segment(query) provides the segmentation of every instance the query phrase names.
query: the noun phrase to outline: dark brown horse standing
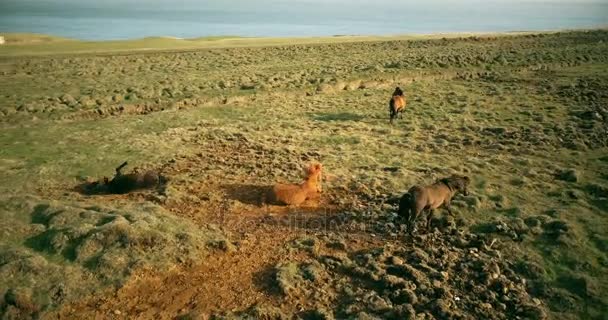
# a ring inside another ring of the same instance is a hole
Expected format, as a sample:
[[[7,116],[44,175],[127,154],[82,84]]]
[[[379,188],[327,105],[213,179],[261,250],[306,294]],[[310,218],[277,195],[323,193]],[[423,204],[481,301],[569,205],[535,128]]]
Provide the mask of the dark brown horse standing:
[[[468,189],[471,179],[467,176],[452,175],[452,176],[444,178],[431,185],[425,186],[421,186],[417,185],[410,188],[408,192],[401,197],[399,205],[398,215],[406,220],[407,229],[410,234],[414,232],[416,220],[422,215],[423,211],[426,211],[426,223],[427,231],[430,227],[433,210],[443,206],[451,215],[450,203],[452,199],[457,193],[461,193],[466,196],[468,193]]]
[[[399,88],[401,87],[396,87],[396,88],[389,102],[389,109],[390,123],[392,124],[393,120],[397,117],[399,113],[405,111],[406,101],[404,94],[404,92]]]

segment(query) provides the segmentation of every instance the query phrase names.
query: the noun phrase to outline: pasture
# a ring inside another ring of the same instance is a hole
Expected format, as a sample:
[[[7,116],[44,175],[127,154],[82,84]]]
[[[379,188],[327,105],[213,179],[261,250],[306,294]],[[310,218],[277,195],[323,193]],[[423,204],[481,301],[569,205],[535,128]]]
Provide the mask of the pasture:
[[[608,48],[607,30],[548,33],[410,38],[245,40],[208,39],[195,41],[215,44],[185,48],[156,39],[152,43],[90,44],[51,38],[33,43],[10,43],[0,47],[0,312],[4,318],[164,318],[197,319],[214,318],[319,319],[439,319],[456,318],[603,319],[608,312]],[[398,198],[414,184],[428,184],[450,174],[466,174],[472,180],[468,196],[456,196],[452,202],[453,217],[437,209],[430,230],[409,238],[396,214]],[[117,195],[87,195],[79,192],[78,185],[107,176],[123,161],[140,170],[162,169],[169,181],[165,189]],[[323,163],[323,194],[299,207],[260,204],[260,195],[276,182],[302,182],[304,166],[312,162]],[[396,85],[402,88],[408,101],[402,117],[389,124],[388,102]]]

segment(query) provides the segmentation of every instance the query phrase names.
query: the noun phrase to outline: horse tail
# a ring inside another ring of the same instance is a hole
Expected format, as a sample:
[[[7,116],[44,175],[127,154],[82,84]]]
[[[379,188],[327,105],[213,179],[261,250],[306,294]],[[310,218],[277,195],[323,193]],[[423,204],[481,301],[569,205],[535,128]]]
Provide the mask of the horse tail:
[[[409,193],[405,193],[401,198],[399,204],[398,215],[403,218],[405,218],[409,222],[410,210],[412,206],[411,204],[413,199],[412,195]]]
[[[394,97],[393,96],[389,102],[389,115],[391,125],[393,121],[393,120],[396,116],[398,111],[397,110],[396,102]]]
[[[416,205],[414,197],[409,191],[401,197],[399,204],[398,214],[401,218],[405,220],[407,231],[411,234],[413,230],[414,225],[416,218]]]

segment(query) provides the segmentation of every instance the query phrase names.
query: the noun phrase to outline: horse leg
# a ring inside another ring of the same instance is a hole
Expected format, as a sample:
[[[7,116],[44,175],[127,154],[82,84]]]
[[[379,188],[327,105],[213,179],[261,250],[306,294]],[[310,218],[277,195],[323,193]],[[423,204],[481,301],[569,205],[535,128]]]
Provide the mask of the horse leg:
[[[430,231],[432,217],[433,217],[434,210],[429,208],[427,216],[426,227],[427,231]]]
[[[416,206],[413,202],[409,210],[410,212],[407,223],[408,232],[411,236],[413,234],[416,228],[416,221],[418,218],[421,212]]]

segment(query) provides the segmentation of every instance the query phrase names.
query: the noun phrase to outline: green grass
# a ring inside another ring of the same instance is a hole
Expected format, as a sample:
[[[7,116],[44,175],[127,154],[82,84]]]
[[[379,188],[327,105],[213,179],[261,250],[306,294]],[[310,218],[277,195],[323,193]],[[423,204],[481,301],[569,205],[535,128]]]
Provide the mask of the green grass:
[[[260,183],[298,175],[303,161],[320,160],[329,174],[337,178],[324,187],[330,195],[343,187],[366,186],[368,199],[385,195],[398,196],[414,184],[427,183],[453,172],[472,176],[472,195],[479,204],[475,207],[464,205],[455,210],[474,231],[498,220],[510,222],[538,217],[566,222],[568,234],[555,240],[539,235],[526,235],[521,242],[507,242],[505,253],[510,258],[529,258],[545,267],[550,286],[564,287],[580,307],[588,297],[573,286],[579,277],[589,277],[599,289],[590,293],[596,306],[563,310],[548,298],[545,302],[554,318],[601,317],[608,304],[606,237],[608,175],[605,94],[608,84],[608,34],[603,31],[472,39],[435,39],[336,37],[329,39],[250,39],[220,38],[185,40],[158,38],[133,41],[93,43],[48,39],[44,42],[0,47],[0,131],[0,188],[5,206],[18,206],[18,201],[8,197],[32,195],[32,204],[50,201],[72,207],[97,201],[70,192],[82,177],[110,176],[117,165],[126,159],[135,166],[156,167],[175,159],[190,159],[191,164],[174,173],[172,189],[185,193],[183,181],[249,181]],[[34,239],[28,221],[30,207],[5,210],[4,231],[14,222],[22,226],[0,242],[4,246],[44,251],[51,264],[62,257],[39,249],[49,245],[45,233]],[[396,85],[404,87],[409,102],[404,115],[391,126],[388,122],[388,98]],[[556,180],[557,173],[572,168],[578,175],[578,182]],[[596,112],[605,118],[583,119],[580,112]],[[362,187],[342,196],[350,201]],[[203,50],[162,52],[155,49],[187,49]],[[130,200],[112,203],[118,211]],[[154,48],[153,52],[139,52],[144,47]],[[389,214],[382,208],[376,218]]]

